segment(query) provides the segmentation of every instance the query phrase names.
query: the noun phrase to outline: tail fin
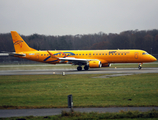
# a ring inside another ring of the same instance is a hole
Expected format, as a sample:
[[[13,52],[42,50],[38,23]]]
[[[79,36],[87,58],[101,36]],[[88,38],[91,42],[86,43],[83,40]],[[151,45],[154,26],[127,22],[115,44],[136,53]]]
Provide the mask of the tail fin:
[[[15,52],[20,52],[33,51],[38,51],[28,46],[27,44],[16,31],[11,31],[11,34],[14,46]]]

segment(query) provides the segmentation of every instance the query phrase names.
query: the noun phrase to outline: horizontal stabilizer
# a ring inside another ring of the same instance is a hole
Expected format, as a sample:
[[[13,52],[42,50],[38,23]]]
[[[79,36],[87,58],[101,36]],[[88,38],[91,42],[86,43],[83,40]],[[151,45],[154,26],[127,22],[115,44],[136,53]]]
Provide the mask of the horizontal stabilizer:
[[[13,52],[9,52],[11,53],[0,53],[0,56],[25,56],[25,54],[20,54]]]
[[[8,54],[11,56],[26,56],[26,54],[20,54],[13,52]]]
[[[9,56],[9,53],[0,53],[0,56]]]

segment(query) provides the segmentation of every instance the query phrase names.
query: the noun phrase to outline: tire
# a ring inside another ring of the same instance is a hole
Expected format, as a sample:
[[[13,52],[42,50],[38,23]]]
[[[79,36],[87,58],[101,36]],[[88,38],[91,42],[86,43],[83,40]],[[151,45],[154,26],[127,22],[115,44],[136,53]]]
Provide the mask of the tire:
[[[138,69],[140,70],[142,68],[139,64]]]
[[[76,70],[81,71],[82,69],[82,67],[80,66],[76,68],[78,69]]]
[[[86,64],[84,67],[84,70],[88,70],[89,68],[88,64],[87,66]]]

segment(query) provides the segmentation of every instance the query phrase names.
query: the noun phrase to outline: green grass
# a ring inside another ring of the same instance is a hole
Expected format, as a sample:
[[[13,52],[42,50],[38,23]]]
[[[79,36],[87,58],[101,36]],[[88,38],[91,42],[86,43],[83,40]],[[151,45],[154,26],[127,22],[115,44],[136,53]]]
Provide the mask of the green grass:
[[[154,74],[145,74],[126,76],[106,78],[91,78],[97,76],[101,76],[98,74],[74,75],[64,75],[66,76],[58,75],[38,75],[4,76],[0,76],[0,109],[9,108],[40,108],[63,107],[67,107],[67,96],[72,93],[73,97],[74,107],[99,107],[122,106],[158,106],[158,74],[156,73]]]

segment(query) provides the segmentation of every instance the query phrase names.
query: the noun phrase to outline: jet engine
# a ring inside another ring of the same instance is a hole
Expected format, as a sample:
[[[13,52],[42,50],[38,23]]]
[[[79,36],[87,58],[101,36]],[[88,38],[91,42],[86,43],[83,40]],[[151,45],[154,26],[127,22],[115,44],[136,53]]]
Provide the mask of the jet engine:
[[[110,67],[112,65],[108,63],[104,63],[103,65],[102,63],[102,67]]]
[[[102,65],[100,61],[89,61],[89,67],[92,68],[98,68],[102,67]]]

